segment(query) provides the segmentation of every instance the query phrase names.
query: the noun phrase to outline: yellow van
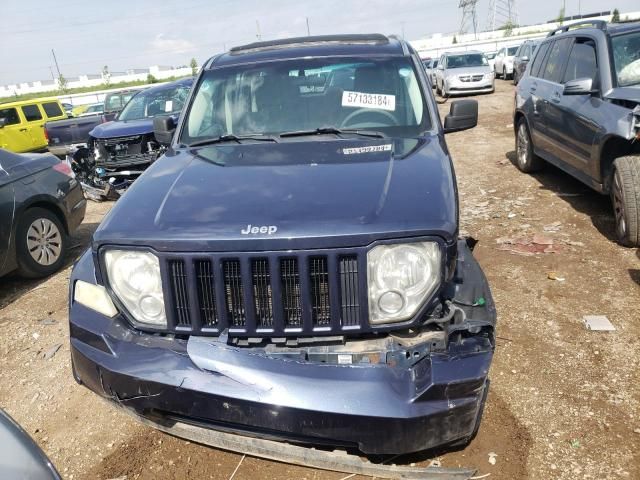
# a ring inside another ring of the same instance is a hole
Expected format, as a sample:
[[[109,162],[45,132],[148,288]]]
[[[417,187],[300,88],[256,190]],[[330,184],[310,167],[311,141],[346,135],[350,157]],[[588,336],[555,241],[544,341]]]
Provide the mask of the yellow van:
[[[44,132],[44,122],[68,118],[57,98],[42,98],[6,103],[0,103],[0,148],[19,153],[46,149],[47,143]]]

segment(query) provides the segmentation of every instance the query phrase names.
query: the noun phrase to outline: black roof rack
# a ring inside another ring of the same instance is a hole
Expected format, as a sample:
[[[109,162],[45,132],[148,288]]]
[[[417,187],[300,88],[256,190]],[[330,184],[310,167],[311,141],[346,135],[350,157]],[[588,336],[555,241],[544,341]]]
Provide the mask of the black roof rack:
[[[239,54],[248,51],[277,48],[298,45],[325,43],[343,43],[347,44],[354,43],[385,44],[389,42],[388,38],[381,34],[349,34],[347,35],[331,35],[315,36],[297,37],[277,40],[257,42],[231,48],[229,52],[232,54]]]
[[[550,37],[560,33],[563,33],[575,28],[585,28],[590,27],[599,29],[603,31],[607,31],[607,22],[603,20],[586,20],[566,25],[563,26],[551,31],[546,37]]]

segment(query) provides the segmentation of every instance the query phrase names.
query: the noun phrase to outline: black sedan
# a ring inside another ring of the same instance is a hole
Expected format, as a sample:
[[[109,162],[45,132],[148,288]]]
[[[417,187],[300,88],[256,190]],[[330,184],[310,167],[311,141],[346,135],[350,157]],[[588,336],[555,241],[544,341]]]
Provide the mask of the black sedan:
[[[48,276],[58,270],[63,264],[67,238],[81,223],[85,215],[86,203],[80,184],[75,178],[69,165],[50,154],[16,154],[0,149],[0,276],[15,270],[22,276],[32,278]]]

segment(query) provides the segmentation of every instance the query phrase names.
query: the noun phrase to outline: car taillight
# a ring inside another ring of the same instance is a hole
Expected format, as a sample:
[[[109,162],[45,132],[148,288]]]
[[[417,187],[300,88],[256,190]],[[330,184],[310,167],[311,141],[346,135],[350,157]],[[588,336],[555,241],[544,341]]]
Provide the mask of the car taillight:
[[[44,130],[44,135],[45,139],[47,142],[48,144],[49,140],[49,137],[48,132],[46,128],[46,127],[42,130]]]
[[[69,164],[65,161],[60,161],[59,163],[55,164],[52,168],[57,171],[63,174],[72,178],[76,177],[75,176],[75,175]]]

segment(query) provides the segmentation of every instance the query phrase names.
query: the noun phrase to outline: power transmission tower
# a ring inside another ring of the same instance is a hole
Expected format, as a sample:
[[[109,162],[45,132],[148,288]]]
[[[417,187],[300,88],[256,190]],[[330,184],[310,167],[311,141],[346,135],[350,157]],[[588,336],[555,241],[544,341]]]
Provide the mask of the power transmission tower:
[[[514,26],[518,25],[518,17],[517,4],[516,0],[490,0],[486,30],[492,31],[506,25]]]
[[[476,35],[477,28],[476,5],[478,2],[478,0],[460,0],[459,6],[462,10],[462,18],[459,31],[459,34],[464,34],[471,30]]]

